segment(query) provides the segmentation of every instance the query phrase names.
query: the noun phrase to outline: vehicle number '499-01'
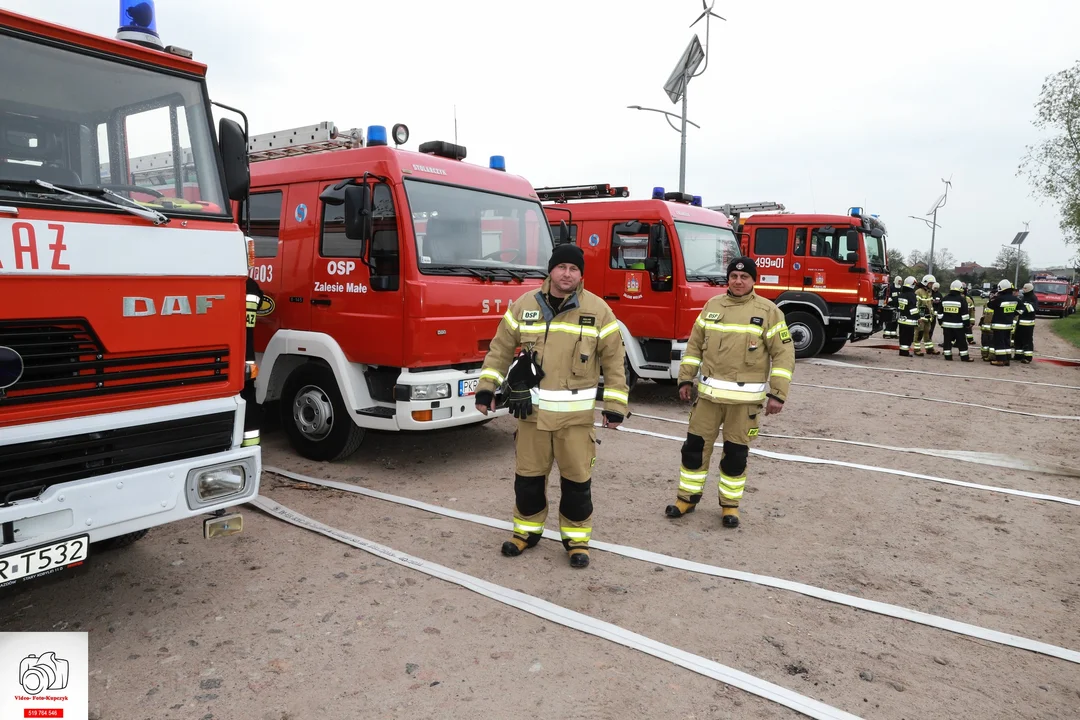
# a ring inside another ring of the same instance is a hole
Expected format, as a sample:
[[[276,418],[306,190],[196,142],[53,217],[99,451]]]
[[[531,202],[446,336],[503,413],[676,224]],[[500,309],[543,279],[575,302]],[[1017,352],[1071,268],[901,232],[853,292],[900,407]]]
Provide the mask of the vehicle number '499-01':
[[[87,558],[89,545],[88,534],[35,548],[18,551],[13,553],[0,555],[0,587],[6,586],[18,581],[58,571],[70,566],[79,564]]]

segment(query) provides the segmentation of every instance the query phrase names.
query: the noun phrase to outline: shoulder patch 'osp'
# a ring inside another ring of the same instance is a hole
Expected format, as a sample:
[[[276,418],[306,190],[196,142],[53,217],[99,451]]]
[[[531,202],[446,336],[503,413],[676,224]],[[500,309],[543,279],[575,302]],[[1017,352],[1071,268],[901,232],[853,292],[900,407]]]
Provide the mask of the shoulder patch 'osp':
[[[523,312],[521,320],[526,321],[530,321],[539,320],[541,315],[540,310],[527,310]]]
[[[714,321],[719,320],[721,316],[719,312],[710,312],[705,314],[704,319],[707,321]]]

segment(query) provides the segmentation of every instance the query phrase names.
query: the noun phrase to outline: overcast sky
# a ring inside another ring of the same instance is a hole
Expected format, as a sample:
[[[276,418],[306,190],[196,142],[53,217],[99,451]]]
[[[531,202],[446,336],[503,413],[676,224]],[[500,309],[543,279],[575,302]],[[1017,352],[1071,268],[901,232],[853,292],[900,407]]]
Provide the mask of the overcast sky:
[[[929,250],[930,230],[907,215],[923,215],[943,189],[941,178],[953,178],[948,203],[939,213],[938,247],[987,266],[1028,220],[1031,234],[1025,246],[1035,266],[1065,264],[1074,253],[1061,241],[1056,208],[1032,198],[1026,181],[1015,172],[1026,145],[1039,139],[1030,121],[1043,78],[1073,64],[1079,57],[1080,1],[1049,0],[993,5],[972,0],[910,0],[870,3],[862,0],[717,0],[716,11],[728,21],[713,21],[708,69],[689,84],[689,118],[703,127],[688,134],[687,192],[702,195],[706,205],[774,199],[793,211],[841,212],[861,204],[887,223],[891,248]],[[342,128],[403,122],[411,128],[410,149],[429,139],[453,140],[456,103],[459,142],[468,148],[469,161],[486,164],[489,154],[505,154],[509,171],[524,175],[536,186],[604,182],[629,185],[633,197],[647,197],[653,186],[678,187],[679,137],[658,114],[625,109],[634,103],[680,113],[661,88],[695,31],[705,41],[705,24],[688,27],[702,10],[701,0],[397,0],[337,0],[156,0],[159,31],[165,42],[193,50],[196,59],[208,64],[211,98],[246,110],[254,134],[328,120]],[[5,8],[108,36],[116,34],[118,0],[0,0]]]

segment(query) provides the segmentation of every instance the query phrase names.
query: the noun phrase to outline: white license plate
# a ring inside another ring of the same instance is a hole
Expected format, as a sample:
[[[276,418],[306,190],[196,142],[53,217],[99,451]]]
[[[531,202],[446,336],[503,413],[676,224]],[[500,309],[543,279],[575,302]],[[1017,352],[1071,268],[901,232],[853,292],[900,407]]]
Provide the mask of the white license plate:
[[[87,534],[41,547],[29,549],[6,555],[0,556],[0,586],[54,572],[85,561],[88,555],[89,540]]]
[[[463,397],[475,395],[479,378],[474,379],[460,380],[459,383],[459,396]]]

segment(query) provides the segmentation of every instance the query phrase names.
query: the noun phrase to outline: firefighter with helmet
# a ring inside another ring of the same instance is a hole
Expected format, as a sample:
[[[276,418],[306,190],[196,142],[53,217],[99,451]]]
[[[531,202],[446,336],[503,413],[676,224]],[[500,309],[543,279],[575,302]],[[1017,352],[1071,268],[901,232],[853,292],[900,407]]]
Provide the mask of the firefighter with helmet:
[[[1032,282],[1028,282],[1022,287],[1023,293],[1019,299],[1020,300],[1015,336],[1016,354],[1021,363],[1032,364],[1034,355],[1033,341],[1038,303]]]
[[[983,360],[989,362],[995,359],[993,331],[992,325],[993,311],[991,305],[997,294],[996,289],[989,297],[986,304],[984,305],[980,319],[980,324],[981,334],[980,339],[981,343],[981,356]]]
[[[962,362],[973,362],[969,355],[967,338],[970,334],[970,316],[966,299],[963,294],[964,286],[963,282],[955,279],[950,286],[950,292],[942,298],[937,317],[943,330],[943,356],[946,361],[951,361],[953,353],[952,348],[954,344],[957,348]]]
[[[540,541],[548,513],[547,480],[554,460],[559,466],[561,490],[559,513],[561,536],[572,568],[588,567],[592,522],[591,474],[596,461],[594,413],[601,373],[604,378],[603,427],[617,428],[627,414],[628,392],[624,369],[625,353],[618,323],[608,304],[583,288],[584,254],[579,247],[565,243],[554,249],[548,264],[549,274],[538,291],[526,293],[513,302],[505,313],[483,363],[475,398],[477,410],[486,415],[496,409],[495,391],[507,385],[510,411],[518,419],[516,435],[515,496],[512,537],[501,546],[503,555],[517,557]]]
[[[898,321],[897,300],[902,287],[902,279],[899,275],[895,277],[893,285],[887,305],[889,313],[882,336],[884,338],[889,339],[898,337]]]
[[[715,442],[722,428],[724,442],[719,467],[719,497],[723,527],[734,528],[739,525],[739,505],[744,492],[749,444],[758,435],[759,415],[781,413],[792,379],[795,362],[794,346],[783,313],[773,302],[753,293],[758,270],[751,258],[741,257],[733,260],[727,267],[728,292],[709,299],[696,320],[680,365],[679,378],[679,396],[685,402],[691,402],[693,386],[697,377],[697,398],[693,402],[687,437],[682,447],[677,500],[664,510],[668,518],[679,518],[693,511],[702,497]]]
[[[935,279],[933,275],[927,274],[923,278],[921,283],[915,294],[918,300],[919,320],[914,347],[914,354],[918,356],[937,354],[932,337],[934,314],[934,302],[932,288]]]
[[[992,311],[992,323],[994,350],[994,358],[990,363],[997,366],[1009,366],[1010,362],[1012,333],[1020,302],[1011,282],[1003,278],[998,285],[999,290],[995,297],[988,303],[987,308]]]
[[[919,322],[920,312],[915,289],[916,285],[916,277],[909,276],[904,279],[902,288],[897,298],[898,333],[899,337],[899,355],[903,357],[909,357]]]

